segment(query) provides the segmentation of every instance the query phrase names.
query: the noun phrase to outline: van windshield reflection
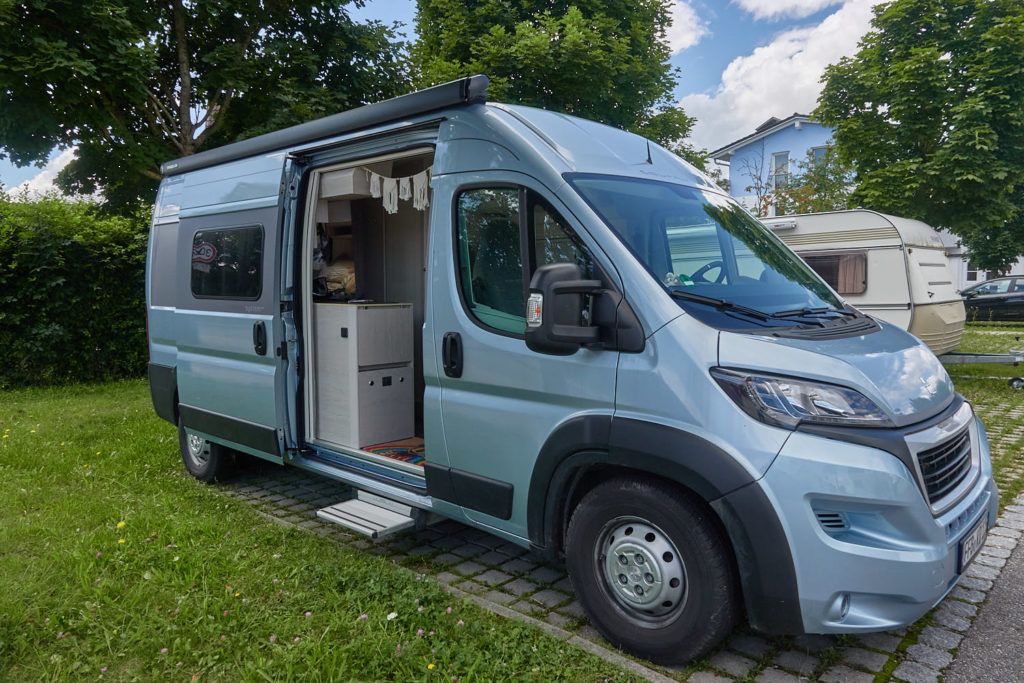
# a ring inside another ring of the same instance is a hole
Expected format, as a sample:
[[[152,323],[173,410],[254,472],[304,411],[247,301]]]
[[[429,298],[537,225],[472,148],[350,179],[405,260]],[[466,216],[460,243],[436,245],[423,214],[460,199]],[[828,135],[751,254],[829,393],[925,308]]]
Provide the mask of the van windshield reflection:
[[[770,231],[731,200],[711,192],[672,183],[606,175],[574,174],[567,176],[570,183],[612,229],[649,272],[683,307],[709,324],[725,328],[803,324],[822,325],[829,319],[851,315],[827,285]]]

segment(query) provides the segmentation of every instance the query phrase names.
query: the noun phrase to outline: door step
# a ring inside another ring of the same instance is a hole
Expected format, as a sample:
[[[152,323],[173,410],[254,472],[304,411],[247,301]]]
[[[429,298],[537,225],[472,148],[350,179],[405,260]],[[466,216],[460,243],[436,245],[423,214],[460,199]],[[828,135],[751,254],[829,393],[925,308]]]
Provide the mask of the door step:
[[[413,527],[423,512],[419,509],[379,496],[363,491],[357,491],[357,497],[317,510],[317,518],[334,523],[374,539],[383,537]]]

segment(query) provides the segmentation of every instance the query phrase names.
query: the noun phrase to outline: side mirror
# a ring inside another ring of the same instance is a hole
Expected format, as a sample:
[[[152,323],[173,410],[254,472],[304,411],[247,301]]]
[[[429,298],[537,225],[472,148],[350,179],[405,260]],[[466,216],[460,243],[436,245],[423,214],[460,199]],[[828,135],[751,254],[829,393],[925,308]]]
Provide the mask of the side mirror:
[[[584,345],[601,342],[600,327],[590,324],[590,307],[585,304],[585,297],[602,291],[602,283],[597,280],[583,280],[579,267],[571,263],[555,263],[539,267],[531,279],[526,315],[527,323],[525,338],[528,348],[536,352],[557,355],[570,355]]]
[[[973,291],[963,292],[963,296],[968,299],[977,297],[980,293],[976,290],[971,290]]]

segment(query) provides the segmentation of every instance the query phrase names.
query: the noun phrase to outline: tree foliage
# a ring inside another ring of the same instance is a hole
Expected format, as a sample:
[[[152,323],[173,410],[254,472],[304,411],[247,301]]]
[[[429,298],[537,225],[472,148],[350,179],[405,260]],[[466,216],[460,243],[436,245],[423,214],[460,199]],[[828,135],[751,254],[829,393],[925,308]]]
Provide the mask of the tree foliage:
[[[987,269],[1005,269],[1024,249],[1024,106],[1024,5],[1018,0],[897,0],[876,7],[871,30],[865,37],[855,58],[846,58],[826,70],[817,114],[823,123],[835,127],[835,141],[842,161],[855,165],[857,186],[853,196],[854,203],[946,227],[963,239],[976,263]]]
[[[159,163],[232,141],[398,94],[408,85],[392,30],[378,23],[356,24],[345,11],[347,0],[202,0],[153,3],[140,0],[36,0],[17,4],[0,3],[0,152],[19,165],[44,161],[52,148],[77,145],[77,159],[62,172],[57,182],[64,190],[90,194],[99,189],[114,205],[130,205],[142,196],[149,201],[159,179]]]
[[[790,176],[788,182],[773,190],[773,199],[777,215],[836,211],[850,208],[850,196],[853,180],[853,169],[841,160],[833,145],[829,144],[825,148],[823,156],[816,159],[813,152],[809,152],[805,159],[797,162],[798,172]]]
[[[664,28],[669,25],[668,1],[660,0],[598,2],[594,0],[528,0],[512,3],[499,0],[418,0],[416,18],[417,40],[410,49],[417,85],[423,87],[479,72],[491,77],[491,99],[569,113],[645,135],[702,164],[704,158],[681,142],[695,121],[672,103],[671,95],[679,75],[668,64],[670,52]]]

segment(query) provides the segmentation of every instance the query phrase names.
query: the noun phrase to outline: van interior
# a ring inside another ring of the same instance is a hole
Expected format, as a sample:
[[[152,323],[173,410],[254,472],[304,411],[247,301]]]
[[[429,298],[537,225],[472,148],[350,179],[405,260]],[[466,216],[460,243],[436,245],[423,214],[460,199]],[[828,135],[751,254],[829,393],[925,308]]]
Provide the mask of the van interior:
[[[317,169],[310,180],[302,239],[301,293],[305,366],[304,392],[306,442],[324,453],[342,454],[422,477],[424,461],[422,327],[424,322],[429,228],[429,174],[433,160],[433,149],[420,149]]]

